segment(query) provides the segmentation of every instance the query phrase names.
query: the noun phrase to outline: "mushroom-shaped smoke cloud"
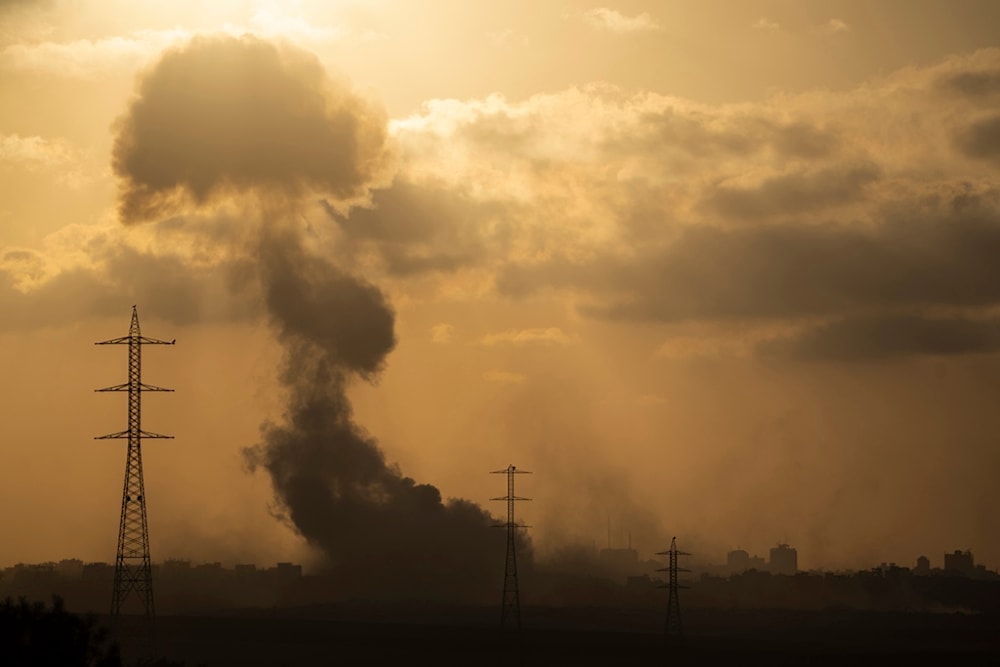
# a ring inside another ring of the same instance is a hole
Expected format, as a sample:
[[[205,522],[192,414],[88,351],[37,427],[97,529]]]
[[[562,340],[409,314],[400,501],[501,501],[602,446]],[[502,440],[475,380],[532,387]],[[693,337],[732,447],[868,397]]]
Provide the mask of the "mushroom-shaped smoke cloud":
[[[228,226],[202,232],[231,253],[244,253],[255,270],[263,306],[286,355],[280,379],[288,398],[282,421],[262,425],[262,442],[243,451],[251,468],[263,468],[270,474],[279,506],[293,526],[359,588],[352,592],[413,594],[460,592],[466,597],[495,592],[503,538],[486,512],[468,501],[443,501],[436,487],[416,483],[387,462],[377,443],[354,422],[346,390],[353,378],[374,379],[395,344],[393,312],[380,289],[331,262],[302,223],[302,211],[320,196],[346,207],[367,197],[370,189],[386,182],[391,163],[386,118],[376,107],[329,78],[318,61],[308,53],[249,37],[198,38],[166,54],[141,80],[136,96],[118,124],[113,165],[120,182],[120,215],[125,224],[198,210],[203,216],[218,204],[245,208],[248,226],[227,236]]]

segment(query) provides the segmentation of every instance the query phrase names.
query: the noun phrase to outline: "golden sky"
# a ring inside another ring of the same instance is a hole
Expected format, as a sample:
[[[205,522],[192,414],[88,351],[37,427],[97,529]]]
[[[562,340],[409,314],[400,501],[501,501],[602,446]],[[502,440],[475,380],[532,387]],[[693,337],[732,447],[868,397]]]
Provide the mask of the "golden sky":
[[[761,554],[779,540],[795,545],[801,567],[863,567],[968,548],[992,569],[1000,566],[995,514],[1000,466],[1000,104],[1000,5],[989,1],[502,2],[7,2],[0,6],[0,406],[0,563],[113,558],[124,458],[124,444],[90,439],[125,427],[125,398],[91,390],[125,380],[125,351],[90,344],[127,333],[130,306],[137,303],[144,334],[178,341],[176,348],[147,348],[143,380],[178,390],[145,398],[143,428],[177,436],[143,446],[153,559],[311,562],[352,538],[375,550],[381,544],[338,515],[340,492],[409,512],[409,502],[440,506],[423,483],[498,513],[503,481],[486,473],[513,463],[536,474],[523,480],[524,513],[540,556],[572,543],[605,545],[609,518],[617,547],[629,538],[646,558],[676,535],[688,550],[717,563],[736,545]],[[445,503],[457,526],[476,515]]]

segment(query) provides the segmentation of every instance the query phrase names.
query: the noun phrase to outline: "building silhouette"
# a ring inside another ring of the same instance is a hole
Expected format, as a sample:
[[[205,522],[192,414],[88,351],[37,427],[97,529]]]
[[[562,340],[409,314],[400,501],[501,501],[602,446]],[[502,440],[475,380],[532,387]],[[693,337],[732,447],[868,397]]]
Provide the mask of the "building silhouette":
[[[765,571],[767,568],[764,558],[755,555],[751,557],[748,552],[742,549],[737,549],[727,552],[726,571],[729,575],[741,574],[750,570]]]
[[[944,569],[947,574],[971,577],[976,573],[973,556],[970,550],[963,551],[956,550],[952,553],[944,555]]]
[[[777,546],[770,549],[769,570],[772,574],[789,575],[793,575],[798,571],[797,564],[797,550],[785,543],[779,543]]]

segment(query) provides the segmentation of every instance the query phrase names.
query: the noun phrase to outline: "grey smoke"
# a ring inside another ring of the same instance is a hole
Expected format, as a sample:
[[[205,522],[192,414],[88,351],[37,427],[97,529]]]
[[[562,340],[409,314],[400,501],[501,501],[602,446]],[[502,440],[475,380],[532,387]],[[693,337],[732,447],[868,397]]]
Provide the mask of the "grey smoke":
[[[120,181],[120,214],[125,223],[153,219],[191,203],[198,205],[241,191],[296,199],[311,191],[321,191],[341,201],[363,195],[372,184],[385,177],[389,161],[386,115],[374,105],[330,81],[318,60],[309,53],[246,36],[239,38],[196,38],[184,46],[168,51],[142,81],[126,115],[118,121],[112,166]]]
[[[281,420],[262,424],[260,443],[243,450],[250,470],[263,469],[270,475],[281,515],[344,576],[342,593],[408,596],[418,594],[476,599],[495,592],[502,567],[504,537],[484,510],[466,500],[444,500],[435,486],[417,483],[388,462],[377,442],[354,419],[346,390],[355,379],[375,380],[395,344],[394,312],[379,288],[339,267],[309,243],[313,239],[298,219],[305,200],[320,196],[340,203],[363,195],[384,176],[389,154],[384,114],[325,76],[315,57],[253,38],[200,38],[166,54],[141,82],[137,98],[119,124],[114,164],[121,181],[120,209],[124,222],[133,222],[238,196],[264,212],[253,243],[242,230],[227,237],[218,225],[207,231],[212,241],[247,253],[254,266],[262,307],[285,352],[280,380],[287,398]]]

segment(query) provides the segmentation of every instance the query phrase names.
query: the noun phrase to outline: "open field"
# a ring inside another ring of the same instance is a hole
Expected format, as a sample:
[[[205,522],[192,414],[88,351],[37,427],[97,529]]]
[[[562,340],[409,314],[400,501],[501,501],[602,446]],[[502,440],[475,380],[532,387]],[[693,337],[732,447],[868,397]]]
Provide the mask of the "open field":
[[[337,606],[290,610],[232,612],[224,615],[162,617],[157,620],[157,640],[160,654],[191,667],[339,664],[403,664],[417,660],[422,664],[451,665],[598,665],[651,664],[657,660],[677,664],[889,664],[933,658],[944,664],[1000,664],[999,617],[988,615],[824,611],[820,612],[687,610],[684,617],[686,634],[682,643],[666,643],[661,633],[662,617],[647,610],[524,609],[524,632],[501,634],[495,609],[433,609]],[[138,647],[130,625],[125,624],[121,636],[124,658],[133,661]]]

